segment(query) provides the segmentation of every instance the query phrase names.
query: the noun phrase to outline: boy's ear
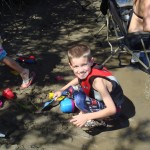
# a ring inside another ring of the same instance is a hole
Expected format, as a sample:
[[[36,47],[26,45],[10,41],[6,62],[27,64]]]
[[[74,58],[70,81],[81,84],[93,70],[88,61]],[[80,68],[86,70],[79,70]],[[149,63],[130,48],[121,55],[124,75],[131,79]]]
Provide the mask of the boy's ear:
[[[94,62],[94,58],[92,57],[90,61],[91,66],[92,66]]]
[[[70,68],[73,69],[71,63],[69,63]]]

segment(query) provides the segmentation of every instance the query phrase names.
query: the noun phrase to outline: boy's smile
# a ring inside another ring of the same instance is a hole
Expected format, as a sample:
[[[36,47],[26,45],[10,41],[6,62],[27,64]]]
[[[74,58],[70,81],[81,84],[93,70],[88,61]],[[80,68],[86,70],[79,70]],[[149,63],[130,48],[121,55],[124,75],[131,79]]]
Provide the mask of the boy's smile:
[[[91,62],[88,58],[82,57],[78,58],[72,58],[70,66],[73,71],[75,75],[76,76],[80,79],[85,79],[91,71],[91,67],[92,63]]]

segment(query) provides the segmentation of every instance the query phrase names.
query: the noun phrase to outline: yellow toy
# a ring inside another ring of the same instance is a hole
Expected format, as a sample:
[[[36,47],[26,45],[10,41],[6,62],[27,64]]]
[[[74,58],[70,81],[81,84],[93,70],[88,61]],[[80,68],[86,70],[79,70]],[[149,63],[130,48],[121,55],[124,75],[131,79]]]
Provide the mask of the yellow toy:
[[[54,94],[55,93],[51,92],[49,94],[49,100],[52,100],[54,98]],[[64,99],[65,97],[66,96],[61,96],[55,100],[60,101]]]
[[[55,101],[54,97],[54,93],[52,92],[51,91],[48,95],[48,97],[49,101],[45,102],[43,107],[42,107],[41,111],[47,110],[54,101]],[[66,97],[64,96],[60,96],[60,97],[56,99],[56,101],[60,102],[61,101]]]

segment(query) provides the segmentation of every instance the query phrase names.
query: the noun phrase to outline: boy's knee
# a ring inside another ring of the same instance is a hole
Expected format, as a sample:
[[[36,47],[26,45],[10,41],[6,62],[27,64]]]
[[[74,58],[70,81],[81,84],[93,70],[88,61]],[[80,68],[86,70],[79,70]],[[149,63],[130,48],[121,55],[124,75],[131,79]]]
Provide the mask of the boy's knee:
[[[79,91],[80,92],[76,92],[74,95],[74,98],[75,104],[78,108],[79,107],[84,104],[86,97],[86,96],[83,92]]]

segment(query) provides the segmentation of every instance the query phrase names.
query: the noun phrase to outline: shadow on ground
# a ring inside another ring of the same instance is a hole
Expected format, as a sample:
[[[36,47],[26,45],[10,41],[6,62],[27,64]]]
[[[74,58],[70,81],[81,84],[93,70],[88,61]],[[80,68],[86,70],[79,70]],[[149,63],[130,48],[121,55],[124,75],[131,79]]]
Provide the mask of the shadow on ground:
[[[42,114],[35,114],[34,112],[42,106],[44,101],[47,101],[47,95],[51,90],[55,90],[70,80],[66,77],[72,76],[72,72],[68,70],[67,64],[66,53],[67,47],[71,44],[84,41],[86,43],[93,45],[92,49],[94,57],[98,58],[98,61],[103,60],[111,53],[108,44],[100,42],[106,38],[106,34],[95,37],[93,35],[93,29],[98,26],[94,20],[98,17],[96,11],[99,11],[99,2],[97,7],[93,7],[94,0],[87,8],[87,11],[83,11],[81,7],[75,1],[65,0],[48,0],[44,1],[36,0],[31,1],[17,1],[23,3],[16,3],[13,1],[9,1],[9,7],[1,3],[0,16],[0,33],[4,41],[3,46],[7,51],[9,56],[10,56],[16,60],[18,52],[24,55],[34,55],[36,59],[37,64],[20,64],[23,66],[35,71],[37,75],[33,86],[21,92],[18,87],[20,86],[21,82],[20,76],[13,74],[9,68],[0,64],[0,91],[8,87],[12,88],[16,92],[17,98],[11,101],[5,101],[4,107],[0,109],[0,126],[1,132],[3,132],[7,135],[7,139],[0,139],[0,146],[3,145],[9,149],[12,145],[17,144],[18,146],[22,144],[22,149],[28,149],[22,141],[25,139],[33,139],[31,147],[38,149],[38,147],[42,149],[42,145],[53,144],[61,144],[64,146],[64,140],[70,139],[70,141],[73,141],[74,131],[75,127],[69,124],[68,121],[72,116],[72,114],[62,114],[59,109],[59,106],[55,107],[46,113]],[[127,128],[119,137],[120,147],[116,148],[126,148],[124,144],[124,137],[126,137],[130,134],[129,138],[127,138],[128,142],[134,142],[142,140],[148,141],[150,136],[143,129],[147,128],[149,124],[148,120],[141,122],[134,128],[129,128],[129,119],[135,115],[135,108],[131,101],[133,101],[126,98],[127,106],[123,112],[125,118],[121,118],[112,128],[102,129],[97,129],[88,134],[93,135],[91,139],[85,142],[80,148],[88,150],[95,141],[96,136],[103,132]],[[60,81],[55,80],[57,75],[61,75],[64,79]],[[75,144],[75,150],[78,144]],[[111,61],[111,65],[115,62]],[[130,147],[133,150],[134,146]]]

